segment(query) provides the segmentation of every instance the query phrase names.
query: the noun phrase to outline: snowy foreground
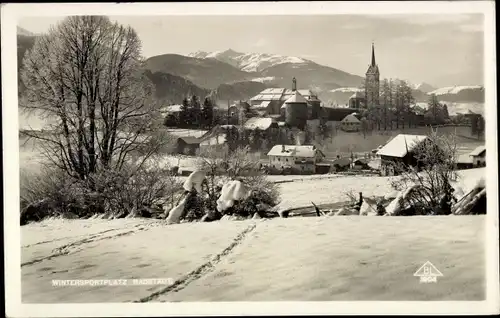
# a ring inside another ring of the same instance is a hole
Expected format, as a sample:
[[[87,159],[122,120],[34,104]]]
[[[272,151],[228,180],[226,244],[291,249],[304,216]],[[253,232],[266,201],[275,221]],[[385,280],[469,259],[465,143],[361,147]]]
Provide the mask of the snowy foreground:
[[[58,303],[194,301],[365,300],[481,300],[485,298],[484,229],[485,216],[407,217],[336,217],[299,218],[165,225],[163,221],[143,220],[85,220],[49,221],[22,227],[22,302],[27,303]],[[161,285],[93,286],[52,286],[51,280],[135,279],[157,278],[168,282]],[[435,284],[421,284],[413,274],[427,261],[433,263],[443,274]]]
[[[485,265],[484,260],[484,216],[376,217],[348,216],[319,217],[175,224],[168,226],[164,220],[138,219],[100,220],[50,220],[21,227],[22,281],[22,300],[27,303],[72,302],[174,301],[279,300],[484,300]],[[346,200],[346,191],[361,192],[366,196],[392,194],[388,177],[338,176],[327,179],[306,179],[280,184],[282,195],[281,208],[307,206],[312,201],[318,205]],[[91,286],[52,286],[52,280],[131,279],[145,279],[149,278],[164,279],[161,285]],[[443,273],[436,284],[420,284],[418,278],[412,275],[428,260]],[[466,191],[485,173],[485,168],[461,171],[457,183]]]

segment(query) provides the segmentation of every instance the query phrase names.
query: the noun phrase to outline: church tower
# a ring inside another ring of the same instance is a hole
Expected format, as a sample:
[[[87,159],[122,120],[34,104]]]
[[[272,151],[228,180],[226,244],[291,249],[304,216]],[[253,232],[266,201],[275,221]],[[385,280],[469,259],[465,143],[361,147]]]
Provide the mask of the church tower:
[[[365,93],[366,107],[369,108],[374,107],[379,105],[379,99],[380,79],[380,75],[378,66],[375,61],[374,45],[372,42],[372,55],[371,62],[366,73],[365,82]]]

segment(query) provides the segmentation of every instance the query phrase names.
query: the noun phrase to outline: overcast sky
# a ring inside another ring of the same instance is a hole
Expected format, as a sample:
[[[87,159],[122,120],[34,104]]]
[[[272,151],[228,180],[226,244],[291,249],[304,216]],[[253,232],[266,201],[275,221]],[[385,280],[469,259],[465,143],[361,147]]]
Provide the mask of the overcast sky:
[[[375,41],[376,57],[382,77],[406,79],[414,83],[425,82],[439,87],[458,85],[483,85],[483,61],[484,47],[483,15],[468,15],[460,14],[446,15],[440,14],[426,15],[401,15],[383,16],[379,15],[275,16],[163,16],[133,17],[129,16],[109,17],[121,23],[132,26],[137,32],[143,43],[143,53],[145,57],[169,53],[186,54],[197,51],[217,51],[231,49],[241,52],[270,53],[301,57],[357,75],[364,75],[370,60],[371,41]],[[43,18],[19,19],[19,26],[32,32],[39,33],[47,31],[50,25],[56,23],[63,18]]]

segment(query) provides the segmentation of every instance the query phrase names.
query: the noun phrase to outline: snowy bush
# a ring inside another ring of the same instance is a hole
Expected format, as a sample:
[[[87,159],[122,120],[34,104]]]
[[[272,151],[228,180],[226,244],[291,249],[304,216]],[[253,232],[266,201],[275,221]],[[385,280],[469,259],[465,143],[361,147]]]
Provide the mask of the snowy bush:
[[[457,179],[456,171],[454,169],[456,162],[457,145],[456,140],[456,136],[452,135],[448,136],[439,136],[435,130],[429,136],[428,140],[417,145],[413,148],[412,152],[418,163],[417,168],[405,166],[404,164],[396,165],[396,169],[402,173],[400,177],[393,180],[392,185],[396,190],[401,191],[405,196],[403,204],[409,205],[413,207],[418,207],[419,213],[432,214],[451,214],[451,202],[453,198],[453,190],[451,183]]]
[[[258,210],[264,210],[268,207],[272,207],[279,203],[280,192],[277,185],[267,180],[266,176],[260,168],[258,154],[251,153],[249,147],[239,148],[232,152],[224,151],[205,150],[201,155],[201,159],[198,167],[207,173],[203,189],[203,205],[206,210],[226,214],[233,214],[245,216],[249,216]],[[226,185],[226,192],[219,204],[219,209],[217,209],[219,199],[223,190]],[[226,197],[229,193],[237,195],[230,200]],[[226,173],[222,175],[219,173],[222,169]]]
[[[30,221],[37,221],[47,217],[71,215],[81,218],[87,218],[97,214],[105,214],[112,218],[120,218],[132,214],[139,216],[151,217],[154,211],[162,212],[163,206],[174,204],[174,195],[181,189],[181,183],[174,178],[168,168],[150,167],[146,168],[142,166],[126,165],[119,171],[101,171],[91,175],[85,180],[78,180],[65,176],[64,172],[56,168],[46,167],[38,174],[21,174],[21,218],[25,224]],[[45,202],[42,215],[32,208],[40,202]],[[27,214],[37,214],[32,216]]]

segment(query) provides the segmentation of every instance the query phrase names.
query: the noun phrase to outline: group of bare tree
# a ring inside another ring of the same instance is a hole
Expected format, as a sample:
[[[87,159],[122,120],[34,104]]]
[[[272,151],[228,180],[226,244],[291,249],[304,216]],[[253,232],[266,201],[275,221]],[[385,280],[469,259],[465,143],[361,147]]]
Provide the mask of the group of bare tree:
[[[73,16],[67,18],[36,39],[33,47],[24,56],[24,66],[20,75],[26,88],[20,99],[20,108],[26,112],[31,112],[48,119],[52,124],[48,125],[41,131],[28,130],[23,132],[35,140],[49,167],[63,172],[67,177],[86,184],[90,191],[104,193],[103,185],[96,184],[97,175],[108,172],[127,176],[129,180],[146,166],[147,162],[170,140],[166,134],[155,128],[162,126],[162,119],[154,98],[154,86],[145,75],[140,39],[132,28],[120,25],[103,16]],[[121,173],[126,168],[128,173]]]
[[[395,125],[396,129],[414,126],[417,126],[416,115],[413,111],[411,106],[415,104],[415,99],[412,92],[412,89],[406,81],[396,81],[384,79],[380,86],[380,94],[379,105],[368,109],[365,113],[364,116],[368,122],[367,129],[377,127],[378,130],[393,130]]]

